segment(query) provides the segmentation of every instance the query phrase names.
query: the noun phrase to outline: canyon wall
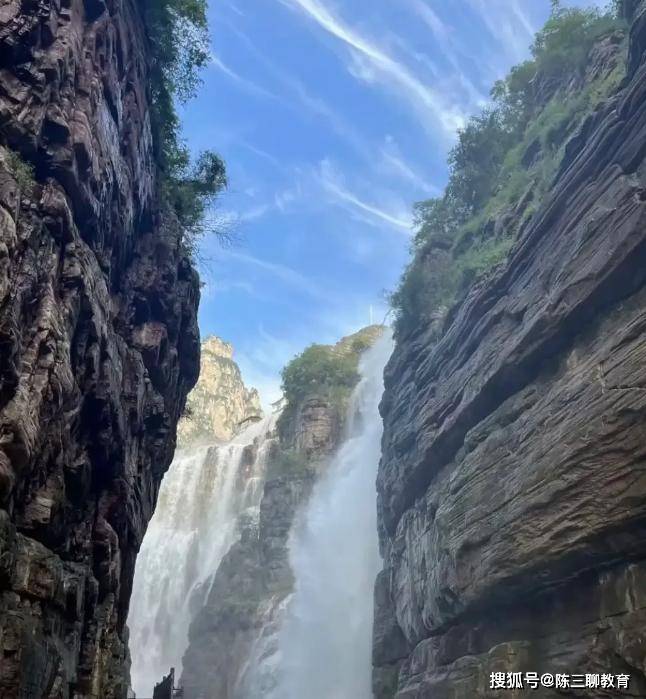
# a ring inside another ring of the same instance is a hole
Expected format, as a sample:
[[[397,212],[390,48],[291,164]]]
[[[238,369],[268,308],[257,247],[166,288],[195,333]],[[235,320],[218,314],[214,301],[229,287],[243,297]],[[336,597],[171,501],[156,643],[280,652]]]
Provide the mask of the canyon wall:
[[[239,367],[233,359],[234,352],[232,345],[212,335],[201,344],[200,378],[188,398],[185,413],[178,426],[178,439],[180,446],[185,447],[190,444],[229,440],[251,422],[263,418],[259,395],[256,389],[245,387]]]
[[[176,425],[199,367],[199,335],[196,322],[199,282],[189,260],[181,252],[179,226],[160,202],[147,97],[147,42],[138,4],[133,0],[9,0],[0,7],[0,458],[0,696],[7,699],[124,699],[128,690],[126,618],[137,551],[154,508],[160,481],[174,454]]]
[[[379,525],[384,567],[376,582],[373,677],[377,699],[497,697],[501,692],[490,688],[490,672],[630,674],[630,689],[562,690],[540,686],[532,696],[646,696],[646,477],[646,79],[646,1],[624,3],[632,21],[627,75],[618,92],[585,120],[567,146],[556,177],[503,266],[475,285],[449,314],[400,339],[385,375],[383,454],[378,477]],[[523,697],[528,689],[514,689],[504,696]]]

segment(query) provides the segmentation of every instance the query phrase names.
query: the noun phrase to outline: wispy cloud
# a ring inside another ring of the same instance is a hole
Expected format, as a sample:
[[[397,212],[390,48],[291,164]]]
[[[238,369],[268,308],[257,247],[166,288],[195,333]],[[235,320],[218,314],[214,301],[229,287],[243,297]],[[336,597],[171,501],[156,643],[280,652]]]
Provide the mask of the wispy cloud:
[[[272,207],[270,204],[261,204],[244,211],[233,215],[233,220],[237,223],[246,223],[260,219],[270,211]]]
[[[240,17],[246,17],[246,13],[241,10],[235,3],[229,0],[226,4],[226,8],[227,7]]]
[[[250,207],[251,208],[235,211],[226,211],[223,215],[228,225],[233,227],[258,220],[264,217],[271,212],[279,211],[281,213],[286,213],[290,206],[294,205],[303,194],[301,187],[301,183],[298,179],[294,185],[275,192],[263,202]],[[248,191],[247,196],[256,199],[259,195],[257,191],[252,189]]]
[[[355,150],[363,158],[369,157],[369,148],[357,130],[344,119],[329,105],[322,98],[309,94],[304,85],[295,77],[281,74],[280,79],[296,97],[300,103],[313,114],[321,118],[332,130]]]
[[[531,22],[527,16],[523,11],[516,0],[511,0],[511,8],[513,13],[527,34],[529,38],[533,38],[537,30],[537,28],[533,26]]]
[[[464,122],[464,116],[457,105],[448,104],[443,97],[429,86],[421,82],[405,65],[394,58],[384,49],[363,36],[336,17],[320,0],[280,0],[286,5],[300,10],[313,20],[324,30],[342,42],[351,50],[352,60],[351,69],[354,74],[366,80],[378,81],[389,87],[394,87],[404,94],[415,108],[431,115],[447,135],[452,135]]]
[[[411,0],[411,3],[417,14],[431,30],[435,38],[444,42],[448,41],[451,33],[449,27],[444,23],[433,9],[422,0]]]
[[[203,283],[201,291],[201,295],[203,299],[207,299],[213,298],[219,294],[235,292],[241,292],[256,298],[258,294],[254,286],[250,282],[242,280],[220,280],[210,280]]]
[[[328,301],[329,295],[325,289],[315,283],[312,279],[308,278],[291,268],[281,264],[272,262],[235,250],[224,249],[219,251],[218,256],[219,260],[230,260],[240,264],[253,267],[273,278],[296,290],[318,299]]]
[[[427,194],[435,196],[440,194],[441,188],[430,183],[409,164],[405,160],[398,145],[392,136],[387,136],[384,144],[380,150],[383,165],[385,170],[392,173],[411,184],[417,189],[427,193]]]
[[[464,51],[463,47],[458,46],[451,28],[443,22],[439,16],[425,0],[408,0],[411,8],[419,19],[430,29],[435,39],[443,48],[442,56],[449,62],[453,72],[449,75],[451,80],[456,81],[464,88],[470,100],[474,103],[479,105],[486,101],[486,98],[474,84],[462,68],[457,58]]]
[[[302,193],[300,182],[297,182],[295,186],[276,193],[274,196],[274,207],[281,212],[285,212],[291,204],[295,202]]]
[[[242,76],[236,72],[223,62],[223,60],[213,53],[211,55],[211,62],[213,66],[225,75],[241,89],[250,94],[267,99],[273,100],[277,100],[278,97],[265,88]]]
[[[320,164],[319,179],[325,191],[339,204],[347,208],[354,209],[369,215],[367,221],[374,224],[376,220],[388,224],[390,228],[409,234],[412,229],[412,220],[405,207],[401,207],[398,211],[386,209],[363,199],[345,186],[343,179],[329,160],[323,160]]]
[[[237,145],[243,148],[251,153],[273,165],[277,170],[285,171],[284,165],[276,157],[264,150],[243,140],[238,140]]]
[[[321,97],[311,94],[302,82],[292,73],[286,72],[275,65],[268,56],[262,54],[243,32],[236,28],[232,28],[233,33],[244,43],[247,49],[270,75],[275,82],[282,87],[284,94],[277,98],[288,108],[303,117],[302,107],[306,110],[305,115],[310,114],[316,117],[334,132],[357,152],[361,157],[368,158],[370,154],[370,149],[358,130],[346,120]]]
[[[508,56],[513,60],[519,60],[527,54],[527,48],[533,38],[535,31],[525,14],[521,11],[515,0],[468,0],[469,4],[478,14],[489,33]]]

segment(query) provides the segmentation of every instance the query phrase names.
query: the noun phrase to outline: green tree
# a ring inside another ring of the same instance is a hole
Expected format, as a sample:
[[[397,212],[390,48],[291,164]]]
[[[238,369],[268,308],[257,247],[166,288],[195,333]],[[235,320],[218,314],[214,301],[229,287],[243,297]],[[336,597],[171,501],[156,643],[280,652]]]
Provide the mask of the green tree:
[[[553,0],[550,18],[536,36],[531,48],[532,58],[511,69],[506,78],[495,83],[492,92],[493,105],[471,119],[459,133],[457,143],[449,154],[449,180],[443,196],[418,203],[414,208],[417,231],[412,248],[413,258],[391,298],[398,333],[410,331],[422,320],[437,317],[436,311],[447,307],[478,277],[506,258],[515,236],[549,188],[567,139],[590,111],[618,85],[624,70],[623,65],[587,85],[583,84],[585,65],[591,49],[600,38],[627,27],[619,11],[623,3],[616,1],[609,10],[565,8],[558,0]]]
[[[227,181],[225,165],[221,158],[212,151],[203,151],[193,166],[187,161],[182,168],[177,171],[177,176],[171,189],[172,204],[182,225],[189,231],[195,231],[202,221],[207,207],[222,189],[226,187]]]
[[[184,244],[187,252],[194,252],[197,238],[207,230],[221,236],[226,232],[220,226],[210,227],[205,223],[207,210],[227,184],[225,163],[215,152],[208,150],[201,153],[193,164],[188,149],[181,139],[179,119],[176,110],[176,102],[183,103],[195,96],[201,80],[200,75],[210,58],[206,0],[143,0],[142,4],[151,52],[151,82],[150,86],[152,113],[151,118],[156,158],[164,180],[165,195],[175,211],[184,231]]]
[[[511,143],[511,135],[499,111],[494,109],[489,109],[478,115],[471,118],[465,128],[459,132],[457,145],[449,152],[449,165],[451,176],[446,195],[450,203],[455,219],[464,220],[480,209],[485,201],[492,195],[498,173]]]
[[[352,389],[359,379],[358,368],[358,356],[352,353],[341,353],[333,347],[313,344],[301,354],[291,361],[282,371],[282,389],[286,399],[292,405],[312,394],[328,394],[334,390]]]

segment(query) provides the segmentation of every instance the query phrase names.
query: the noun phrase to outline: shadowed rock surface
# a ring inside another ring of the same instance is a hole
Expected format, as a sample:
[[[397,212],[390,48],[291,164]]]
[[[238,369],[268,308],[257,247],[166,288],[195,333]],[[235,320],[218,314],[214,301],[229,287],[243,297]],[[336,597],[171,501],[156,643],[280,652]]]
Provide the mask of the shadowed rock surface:
[[[489,697],[501,693],[489,689],[489,672],[624,673],[631,675],[630,690],[535,690],[533,696],[646,696],[646,440],[646,2],[625,4],[632,17],[628,73],[620,91],[587,119],[569,145],[548,196],[527,226],[504,268],[475,286],[439,329],[434,323],[399,342],[386,373],[384,450],[378,478],[380,529],[384,568],[377,582],[374,657],[375,697],[400,699]],[[506,696],[523,696],[527,689],[505,692]]]
[[[173,455],[177,422],[198,372],[200,341],[195,317],[199,294],[196,273],[180,250],[178,225],[159,203],[147,98],[147,43],[137,4],[132,0],[84,0],[22,2],[10,0],[0,10],[0,696],[6,699],[123,699],[127,692],[127,613],[136,554],[153,511],[161,479]]]

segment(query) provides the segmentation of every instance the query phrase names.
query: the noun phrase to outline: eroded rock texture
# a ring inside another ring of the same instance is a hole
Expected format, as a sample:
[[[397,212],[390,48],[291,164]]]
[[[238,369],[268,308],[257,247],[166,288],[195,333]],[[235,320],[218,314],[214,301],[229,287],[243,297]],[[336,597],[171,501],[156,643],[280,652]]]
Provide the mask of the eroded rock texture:
[[[374,683],[376,697],[457,699],[500,695],[488,689],[490,671],[631,674],[630,691],[538,689],[531,696],[646,696],[646,215],[646,2],[626,4],[633,18],[628,76],[620,92],[587,120],[570,143],[548,198],[525,230],[506,267],[474,288],[445,322],[441,333],[431,326],[398,345],[386,373],[384,452],[378,479],[381,542],[385,560],[376,588]],[[504,696],[525,696],[526,690],[515,690]]]
[[[170,215],[163,215],[158,201],[146,91],[147,65],[144,27],[134,0],[7,0],[0,11],[0,698],[113,699],[127,696],[127,651],[125,623],[136,554],[155,503],[160,481],[173,455],[177,421],[198,371],[199,339],[196,324],[197,278],[190,264],[180,252],[179,232]]]
[[[252,422],[262,419],[262,413],[259,394],[255,388],[248,389],[244,384],[240,370],[233,358],[234,352],[232,345],[212,335],[204,341],[201,346],[200,375],[198,382],[188,397],[185,414],[178,426],[178,440],[182,448],[198,443],[211,443],[215,440],[220,441],[228,441]]]

